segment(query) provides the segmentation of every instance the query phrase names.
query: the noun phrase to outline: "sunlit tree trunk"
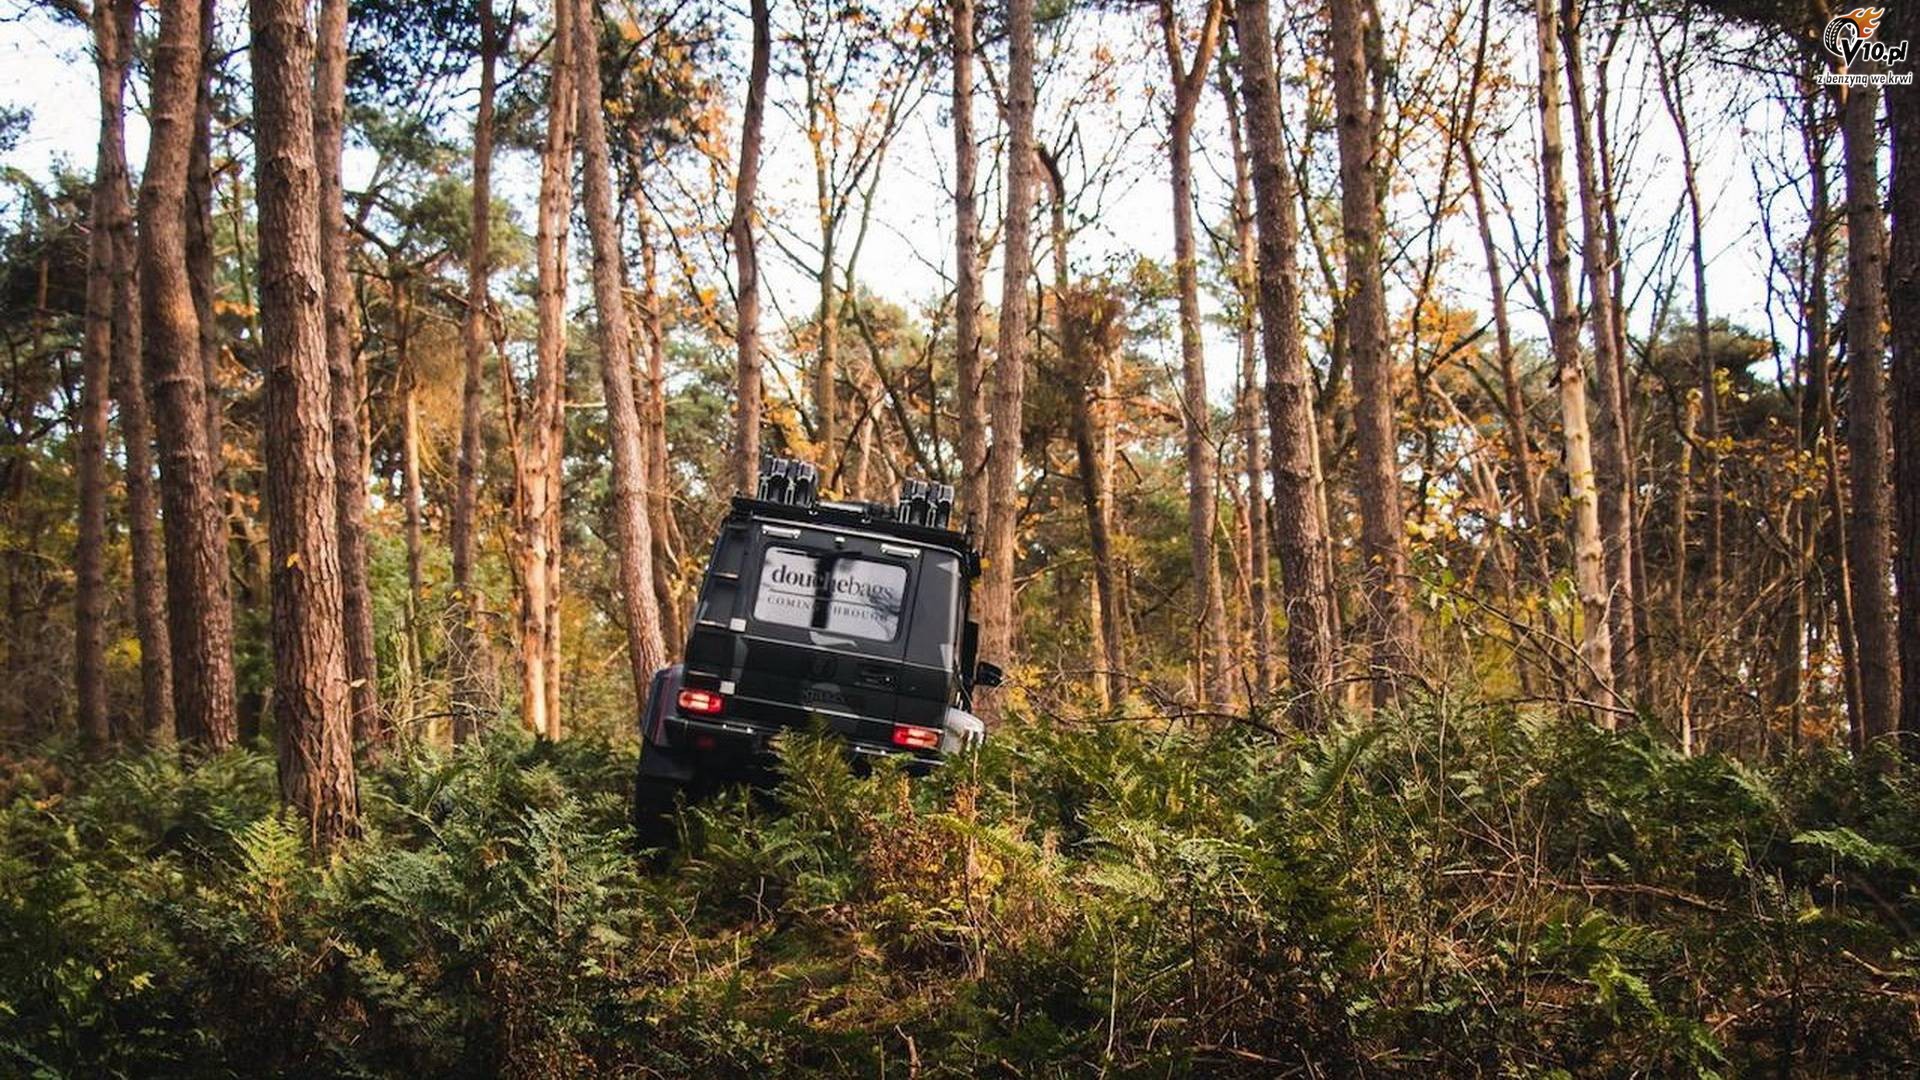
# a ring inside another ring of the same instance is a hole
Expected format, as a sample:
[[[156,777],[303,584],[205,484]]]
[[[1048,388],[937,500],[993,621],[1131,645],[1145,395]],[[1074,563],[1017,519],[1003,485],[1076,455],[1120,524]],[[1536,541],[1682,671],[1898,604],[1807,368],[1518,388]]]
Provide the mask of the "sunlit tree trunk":
[[[571,1],[556,4],[554,33],[550,43],[547,129],[542,147],[536,239],[537,359],[529,411],[525,417],[526,441],[520,460],[520,667],[524,725],[537,735],[557,739],[560,732],[558,689],[558,613],[561,470],[563,449],[566,348],[565,296],[575,102]]]
[[[1376,705],[1391,700],[1398,678],[1409,671],[1417,646],[1407,589],[1404,532],[1394,415],[1392,359],[1387,341],[1381,218],[1377,187],[1377,127],[1368,95],[1373,81],[1365,42],[1367,21],[1377,18],[1373,3],[1363,2],[1330,4],[1329,50],[1332,54],[1341,183],[1341,208],[1347,276],[1345,316],[1353,383],[1357,450],[1356,489],[1362,520],[1363,589],[1368,603],[1372,677]]]
[[[1859,715],[1860,687],[1854,632],[1852,593],[1848,559],[1846,499],[1833,394],[1829,331],[1821,329],[1808,348],[1808,384],[1814,399],[1823,477],[1823,495],[1828,513],[1827,545],[1832,566],[1827,572],[1835,610],[1834,634],[1840,655],[1843,689],[1849,717]],[[1810,182],[1809,219],[1810,281],[1827,282],[1833,223],[1828,155],[1831,132],[1811,93],[1803,100],[1801,124]],[[1808,299],[1808,326],[1825,328],[1831,324],[1827,289],[1813,289]]]
[[[1281,597],[1285,606],[1289,675],[1292,682],[1289,715],[1296,725],[1310,730],[1326,720],[1334,676],[1334,635],[1330,599],[1312,384],[1302,340],[1296,185],[1286,152],[1267,0],[1236,0],[1235,12],[1239,70],[1258,238],[1257,294],[1263,352],[1267,367],[1265,393],[1274,499],[1273,540],[1281,571]]]
[[[1898,702],[1898,658],[1890,575],[1892,563],[1892,503],[1889,483],[1890,429],[1885,364],[1886,278],[1888,237],[1880,205],[1876,120],[1880,95],[1877,87],[1848,87],[1840,115],[1845,164],[1848,248],[1846,332],[1848,387],[1846,421],[1851,497],[1848,537],[1855,640],[1860,683],[1860,711],[1852,725],[1856,749],[1893,730]]]
[[[1216,514],[1214,459],[1210,437],[1204,351],[1199,304],[1198,269],[1193,220],[1192,132],[1198,103],[1205,88],[1222,14],[1220,0],[1209,1],[1193,61],[1186,61],[1182,26],[1173,0],[1160,0],[1159,14],[1167,62],[1174,89],[1169,152],[1171,175],[1175,261],[1182,362],[1182,394],[1188,498],[1188,543],[1198,617],[1193,641],[1202,700],[1220,704],[1231,700],[1227,674],[1232,658],[1226,631],[1219,569],[1214,549]]]
[[[150,65],[149,150],[141,188],[139,237],[143,351],[159,444],[166,547],[167,597],[177,735],[202,750],[217,751],[231,745],[237,738],[225,518],[218,501],[213,459],[216,448],[209,446],[198,322],[186,268],[185,194],[201,55],[198,5],[164,5]]]
[[[213,235],[214,179],[212,165],[213,72],[219,59],[215,35],[216,3],[212,0],[201,0],[200,36],[202,57],[194,117],[194,136],[189,158],[186,219],[188,277],[198,318],[201,369],[204,383],[209,447],[214,449],[213,466],[217,491],[224,504],[224,409],[219,369],[220,337],[214,304],[218,287]]]
[[[480,598],[473,581],[475,522],[480,474],[483,464],[482,418],[484,366],[489,342],[489,285],[491,273],[491,178],[495,116],[496,68],[499,44],[491,0],[479,3],[480,65],[479,100],[474,132],[470,243],[467,258],[467,308],[463,324],[463,372],[460,433],[453,512],[450,524],[452,579],[455,605],[450,637],[454,660],[452,735],[457,744],[476,734],[482,706],[480,686],[484,643]]]
[[[1271,691],[1273,684],[1270,606],[1270,559],[1265,488],[1266,455],[1261,421],[1263,410],[1258,381],[1258,281],[1251,166],[1228,58],[1223,54],[1218,67],[1222,100],[1226,108],[1234,181],[1231,205],[1235,242],[1234,282],[1240,307],[1236,324],[1240,365],[1236,412],[1246,490],[1247,606],[1254,665],[1253,689],[1258,697]]]
[[[732,452],[733,481],[737,490],[752,492],[759,464],[762,402],[762,377],[759,332],[759,271],[754,237],[753,218],[759,170],[766,91],[770,62],[771,30],[767,0],[750,0],[753,39],[748,85],[742,123],[741,150],[735,181],[735,198],[729,233],[736,272],[736,332],[735,431]]]
[[[113,220],[125,205],[124,94],[131,46],[120,7],[132,5],[124,0],[97,0],[91,14],[100,116],[96,161],[89,214],[81,393],[75,468],[77,483],[78,523],[75,554],[74,632],[77,726],[85,742],[98,751],[111,741],[105,650],[106,431],[109,421],[109,394],[114,357],[116,251]]]
[[[639,411],[634,395],[632,334],[622,286],[620,230],[615,216],[610,157],[603,113],[598,47],[599,23],[593,0],[572,0],[576,5],[575,41],[585,210],[593,254],[593,279],[608,439],[611,450],[612,497],[625,628],[636,699],[644,699],[654,674],[666,661],[653,578],[653,539],[647,493],[651,485]]]
[[[1033,127],[1035,42],[1033,0],[1008,0],[1009,70],[1006,86],[1008,148],[1002,296],[992,401],[992,439],[985,497],[987,515],[981,653],[988,660],[1005,663],[1012,659],[1016,630],[1014,578],[1020,466],[1023,458],[1022,410],[1028,349],[1028,282],[1031,271],[1030,241],[1036,157]]]
[[[402,482],[401,497],[408,587],[405,608],[405,669],[408,675],[408,699],[404,705],[404,721],[409,732],[417,715],[424,663],[424,632],[421,607],[425,597],[419,416],[418,411],[418,380],[412,350],[413,329],[411,276],[396,270],[390,276],[390,307],[393,320],[395,377],[401,405],[401,448]]]
[[[311,840],[323,849],[355,831],[358,811],[343,626],[338,512],[335,488],[320,208],[320,177],[314,154],[313,45],[301,0],[255,0],[250,4],[262,310],[267,506],[272,563],[274,691],[282,797],[308,820]]]
[[[1093,568],[1093,597],[1090,609],[1092,637],[1100,649],[1100,664],[1094,682],[1102,709],[1109,709],[1123,695],[1125,618],[1118,589],[1109,496],[1112,475],[1099,449],[1094,412],[1105,390],[1102,374],[1125,342],[1124,302],[1102,289],[1075,289],[1070,285],[1064,180],[1059,161],[1042,148],[1035,151],[1051,185],[1050,227],[1054,273],[1053,295],[1054,331],[1059,351],[1058,388],[1068,407],[1067,427],[1073,444]]]
[[[683,544],[677,540],[673,510],[673,482],[666,435],[666,342],[665,299],[660,287],[651,218],[643,199],[634,199],[634,214],[643,267],[643,291],[640,301],[642,328],[646,344],[646,362],[639,375],[637,388],[647,462],[649,512],[653,523],[653,579],[663,638],[669,649],[686,638],[673,585]]]
[[[1638,686],[1632,558],[1634,548],[1624,359],[1618,354],[1612,272],[1608,264],[1602,192],[1589,122],[1580,30],[1580,0],[1561,0],[1561,34],[1566,50],[1565,73],[1569,89],[1582,220],[1582,263],[1591,298],[1589,325],[1595,368],[1592,436],[1608,595],[1607,616],[1611,638],[1614,686],[1622,694]]]
[[[344,134],[347,31],[347,0],[321,0],[315,66],[314,137],[320,175],[319,207],[325,291],[326,354],[330,381],[330,416],[342,583],[343,620],[354,742],[375,749],[391,735],[379,711],[372,603],[367,571],[365,436],[362,423],[364,380],[354,349],[353,284],[349,272],[341,161]]]
[[[834,134],[827,129],[842,123],[824,96],[821,80],[827,76],[816,67],[811,31],[803,29],[799,36],[801,63],[806,95],[807,140],[812,154],[816,226],[820,235],[819,262],[816,275],[818,289],[815,361],[811,374],[814,411],[815,460],[824,481],[838,490],[846,464],[841,439],[837,385],[839,370],[839,303],[835,286],[837,249],[837,212],[833,173],[829,158]],[[865,498],[861,475],[851,489],[855,498]]]
[[[126,511],[131,552],[134,622],[141,655],[142,732],[147,741],[170,742],[175,736],[172,659],[166,608],[166,586],[155,479],[153,433],[142,348],[141,301],[137,273],[138,256],[123,139],[110,141],[120,155],[116,167],[121,181],[108,191],[105,224],[113,239],[113,333],[112,390],[119,407],[125,465]],[[121,42],[133,41],[134,4],[115,3]]]
[[[952,118],[955,150],[955,234],[956,256],[955,328],[957,403],[960,457],[957,491],[964,514],[979,515],[984,509],[984,473],[986,457],[986,406],[982,380],[979,321],[981,293],[980,224],[977,197],[978,152],[972,114],[975,9],[973,0],[951,0],[953,85]]]
[[[1580,633],[1581,688],[1597,697],[1603,724],[1613,724],[1611,635],[1607,616],[1608,600],[1606,569],[1587,413],[1586,372],[1579,353],[1570,279],[1571,266],[1561,124],[1559,44],[1555,0],[1535,0],[1536,36],[1539,75],[1537,92],[1541,137],[1541,173],[1548,256],[1547,274],[1551,301],[1550,336],[1556,366],[1562,417],[1564,462],[1568,485],[1572,551],[1581,618]]]

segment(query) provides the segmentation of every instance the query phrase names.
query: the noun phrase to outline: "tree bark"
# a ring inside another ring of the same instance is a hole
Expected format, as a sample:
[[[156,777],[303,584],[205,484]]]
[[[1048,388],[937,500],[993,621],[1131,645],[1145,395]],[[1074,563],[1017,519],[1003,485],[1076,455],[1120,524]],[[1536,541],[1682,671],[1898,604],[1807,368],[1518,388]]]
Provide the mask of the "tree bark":
[[[1165,53],[1174,90],[1169,149],[1173,209],[1174,257],[1182,358],[1182,404],[1188,496],[1188,548],[1199,607],[1193,653],[1199,673],[1199,700],[1223,704],[1231,699],[1228,672],[1232,657],[1227,636],[1219,568],[1215,553],[1216,497],[1199,296],[1197,257],[1193,221],[1192,131],[1197,107],[1211,66],[1222,13],[1221,0],[1209,1],[1192,64],[1185,63],[1182,29],[1172,0],[1160,0],[1159,11]]]
[[[1887,290],[1888,307],[1892,315],[1892,432],[1895,446],[1894,477],[1897,544],[1894,571],[1898,583],[1899,619],[1900,706],[1897,727],[1904,737],[1903,748],[1911,755],[1920,745],[1920,102],[1909,87],[1888,96],[1892,149],[1891,200],[1892,233]],[[1920,39],[1920,20],[1913,5],[1907,4],[1889,11],[1890,41]]]
[[[410,732],[417,713],[424,672],[424,634],[421,606],[425,596],[418,398],[418,382],[412,354],[412,299],[410,275],[399,270],[390,273],[390,308],[393,320],[395,374],[401,405],[402,487],[401,491],[408,590],[405,607],[405,659],[402,666],[408,673],[408,697],[401,718]]]
[[[729,232],[736,270],[736,426],[732,454],[733,481],[738,491],[753,491],[759,465],[762,404],[762,366],[759,335],[759,272],[753,226],[770,58],[770,19],[767,0],[750,0],[753,38],[747,95],[743,115],[740,158],[735,181],[735,199]]]
[[[1717,596],[1722,573],[1723,486],[1718,442],[1719,410],[1716,374],[1710,346],[1710,323],[1706,287],[1706,262],[1704,238],[1704,206],[1693,149],[1692,129],[1686,109],[1686,89],[1678,63],[1669,74],[1664,56],[1656,52],[1657,71],[1664,103],[1675,126],[1689,215],[1695,309],[1694,332],[1695,362],[1699,380],[1700,418],[1695,438],[1702,450],[1706,495],[1702,540],[1706,579],[1700,591],[1703,596]],[[1689,510],[1684,501],[1674,508],[1677,535],[1674,574],[1676,603],[1684,603],[1687,554],[1684,541]]]
[[[200,44],[202,57],[194,116],[194,137],[189,159],[187,194],[187,271],[198,319],[200,360],[205,391],[208,444],[213,450],[213,465],[217,495],[226,504],[224,476],[224,411],[219,373],[220,337],[215,311],[218,284],[213,239],[214,178],[212,164],[213,74],[218,57],[215,35],[217,8],[214,0],[201,0]]]
[[[1610,705],[1613,685],[1606,570],[1587,412],[1586,373],[1578,351],[1576,316],[1571,295],[1567,197],[1565,187],[1561,122],[1559,43],[1555,0],[1535,0],[1536,36],[1539,77],[1537,91],[1541,136],[1541,175],[1548,253],[1547,273],[1551,302],[1550,336],[1556,364],[1562,415],[1564,462],[1569,490],[1572,553],[1581,612],[1580,690]],[[1600,710],[1602,724],[1611,727],[1613,712]]]
[[[1106,503],[1111,481],[1097,448],[1092,395],[1098,392],[1097,366],[1107,362],[1107,350],[1119,347],[1115,339],[1125,309],[1118,299],[1099,292],[1077,292],[1061,297],[1062,350],[1070,376],[1065,391],[1069,400],[1069,424],[1079,472],[1083,507],[1089,527],[1089,545],[1094,566],[1095,600],[1102,665],[1096,681],[1103,708],[1109,708],[1122,696],[1125,671],[1124,628],[1127,620],[1120,605],[1112,531]]]
[[[1341,207],[1347,276],[1345,317],[1351,361],[1358,456],[1356,486],[1362,521],[1363,588],[1367,598],[1374,704],[1391,701],[1399,677],[1409,672],[1417,647],[1408,593],[1393,398],[1392,360],[1387,343],[1382,236],[1376,169],[1377,127],[1368,95],[1373,80],[1365,42],[1367,20],[1377,17],[1372,3],[1330,4],[1329,48],[1332,53],[1341,184]]]
[[[1492,15],[1491,0],[1483,0],[1475,65],[1475,81],[1470,104],[1468,130],[1460,141],[1488,283],[1490,303],[1496,336],[1496,353],[1501,380],[1500,406],[1507,429],[1508,452],[1513,461],[1511,482],[1517,493],[1526,529],[1530,535],[1540,529],[1539,486],[1528,429],[1526,408],[1517,368],[1505,279],[1493,233],[1479,154],[1474,146],[1480,130],[1470,121],[1478,106],[1478,93],[1485,66]],[[1529,536],[1543,582],[1546,577],[1545,557],[1537,536]]]
[[[166,585],[154,474],[154,442],[142,348],[141,301],[137,270],[139,259],[123,137],[110,141],[118,156],[119,182],[109,190],[105,224],[113,239],[113,354],[111,384],[119,408],[125,459],[126,507],[132,564],[134,621],[140,649],[143,737],[152,742],[170,742],[175,736],[172,657],[166,610]],[[116,15],[120,20],[119,41],[134,41],[135,4],[115,0]]]
[[[1236,322],[1240,361],[1239,390],[1236,400],[1236,421],[1241,433],[1242,465],[1246,487],[1247,575],[1247,605],[1254,664],[1254,695],[1264,698],[1273,688],[1270,600],[1271,583],[1265,472],[1267,465],[1262,426],[1262,404],[1259,384],[1258,279],[1251,164],[1227,56],[1223,55],[1218,66],[1222,99],[1226,109],[1234,179],[1231,208],[1234,225],[1235,248],[1234,283],[1240,308]]]
[[[301,0],[252,0],[250,11],[256,137],[265,410],[266,493],[272,568],[274,698],[282,797],[308,820],[310,841],[323,850],[356,831],[358,810],[342,614],[341,556],[332,446],[325,281],[322,256],[320,177],[314,149],[313,42]]]
[[[1590,330],[1594,359],[1593,451],[1605,563],[1614,687],[1622,692],[1639,686],[1634,621],[1636,610],[1632,568],[1634,546],[1627,419],[1628,403],[1615,323],[1619,315],[1614,303],[1612,273],[1608,263],[1603,207],[1605,193],[1601,190],[1592,136],[1589,126],[1580,27],[1580,0],[1561,0],[1561,34],[1566,51],[1565,66],[1574,131],[1575,158],[1582,215],[1582,263],[1591,296]]]
[[[1894,607],[1889,574],[1892,563],[1892,503],[1889,483],[1890,421],[1884,365],[1888,236],[1880,205],[1876,119],[1880,94],[1876,87],[1849,87],[1842,107],[1841,124],[1845,161],[1848,236],[1846,338],[1848,381],[1846,423],[1851,489],[1851,515],[1848,539],[1856,646],[1860,677],[1861,711],[1852,721],[1857,749],[1893,730],[1899,693]]]
[[[812,383],[814,411],[815,463],[823,480],[839,490],[844,463],[840,443],[837,383],[839,369],[838,306],[835,284],[837,221],[832,170],[828,155],[832,134],[826,129],[841,122],[821,93],[822,74],[816,67],[811,33],[805,29],[798,36],[801,69],[805,84],[808,143],[812,153],[816,225],[821,236],[820,261],[816,275],[818,291],[816,318],[817,338]],[[850,494],[857,499],[866,497],[858,481]]]
[[[952,0],[953,126],[955,153],[955,234],[956,256],[955,328],[957,409],[960,444],[958,496],[969,517],[983,511],[987,416],[983,384],[979,313],[981,297],[980,224],[977,196],[978,153],[972,111],[975,22],[975,0]]]
[[[315,74],[314,138],[319,165],[319,208],[325,292],[324,303],[326,348],[330,385],[330,420],[342,579],[343,616],[354,742],[375,751],[392,734],[380,713],[368,560],[362,411],[366,385],[353,346],[353,288],[348,267],[348,246],[341,167],[344,130],[347,0],[323,0],[320,4]]]
[[[1070,287],[1064,176],[1059,160],[1037,147],[1036,155],[1051,185],[1050,226],[1054,268],[1053,307],[1059,357],[1057,387],[1068,406],[1068,432],[1073,444],[1094,573],[1091,618],[1092,636],[1100,648],[1100,666],[1093,679],[1102,709],[1110,709],[1123,694],[1125,613],[1119,595],[1110,501],[1111,471],[1100,450],[1095,418],[1096,405],[1105,409],[1106,380],[1102,376],[1125,341],[1125,302],[1106,289]]]
[[[100,113],[98,143],[89,214],[84,329],[82,345],[82,386],[76,454],[78,520],[75,565],[74,625],[77,726],[84,741],[97,752],[112,740],[105,662],[106,431],[109,421],[109,393],[114,359],[116,251],[112,220],[125,203],[124,98],[131,39],[122,35],[127,25],[115,0],[97,0],[90,14]]]
[[[1002,293],[992,404],[992,448],[988,457],[986,546],[982,613],[981,656],[1004,665],[1012,659],[1016,634],[1014,575],[1016,555],[1019,474],[1023,455],[1023,410],[1025,371],[1028,349],[1028,288],[1035,157],[1034,120],[1034,77],[1035,45],[1033,0],[1008,0],[1009,70],[1006,87],[1008,150]]]
[[[1825,499],[1828,508],[1831,558],[1830,587],[1835,609],[1834,633],[1840,654],[1843,688],[1849,717],[1860,715],[1860,692],[1848,553],[1846,500],[1834,403],[1828,294],[1825,288],[1813,290],[1809,300],[1808,325],[1820,328],[1808,348],[1808,381],[1815,400]],[[1827,282],[1832,229],[1828,151],[1831,135],[1810,96],[1804,101],[1802,122],[1811,190],[1809,211],[1810,281]]]
[[[201,53],[198,5],[164,5],[150,69],[149,152],[140,195],[140,287],[142,295],[143,356],[149,379],[160,452],[169,626],[177,733],[181,740],[211,752],[228,747],[237,739],[225,521],[219,503],[206,421],[207,416],[197,317],[186,269],[185,194]]]
[[[612,510],[615,517],[624,618],[636,700],[644,700],[654,673],[665,665],[666,657],[653,578],[653,524],[649,518],[648,493],[651,486],[638,406],[634,395],[632,334],[621,279],[622,250],[612,191],[611,166],[602,107],[598,43],[600,22],[592,0],[576,0],[575,61],[579,75],[579,122],[585,209],[593,253],[593,278],[612,469]]]
[[[657,246],[653,241],[650,217],[645,199],[635,198],[633,204],[643,267],[642,326],[646,344],[646,363],[637,385],[647,464],[649,512],[653,523],[653,580],[663,639],[670,648],[685,639],[673,583],[679,563],[673,508],[673,482],[666,435],[666,324],[657,266]]]
[[[523,720],[536,735],[557,739],[560,733],[558,690],[558,612],[561,473],[563,449],[566,346],[565,302],[571,161],[574,141],[575,83],[571,2],[556,4],[554,34],[551,44],[548,114],[542,153],[536,241],[537,360],[526,444],[520,460],[521,601],[520,640]]]
[[[1289,674],[1292,684],[1288,716],[1302,729],[1319,728],[1327,718],[1334,675],[1334,638],[1330,611],[1312,384],[1302,339],[1295,181],[1286,153],[1267,0],[1236,0],[1235,11],[1241,91],[1244,101],[1258,243],[1257,289],[1262,347],[1267,367],[1265,399],[1269,429],[1269,456],[1274,492],[1273,539],[1281,570],[1281,589],[1286,617]]]
[[[483,371],[489,343],[491,180],[495,118],[496,64],[501,45],[497,36],[492,0],[479,0],[480,68],[479,101],[474,130],[470,240],[467,263],[467,308],[463,324],[463,372],[460,437],[450,535],[453,593],[456,606],[450,635],[454,661],[452,736],[456,744],[465,742],[478,732],[483,706],[481,686],[481,651],[485,646],[480,598],[473,582],[474,540],[479,481],[485,449],[482,439]]]

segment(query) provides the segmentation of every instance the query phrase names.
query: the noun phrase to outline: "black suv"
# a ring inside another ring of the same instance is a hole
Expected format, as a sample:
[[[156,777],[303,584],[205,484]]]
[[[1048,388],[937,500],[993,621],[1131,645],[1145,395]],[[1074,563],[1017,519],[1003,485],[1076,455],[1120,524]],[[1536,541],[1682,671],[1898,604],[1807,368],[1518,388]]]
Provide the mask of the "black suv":
[[[678,791],[697,793],[718,782],[765,777],[771,737],[787,728],[819,728],[842,737],[854,758],[903,757],[910,771],[926,771],[983,735],[982,724],[968,712],[976,687],[999,685],[1000,669],[977,660],[978,625],[970,618],[970,588],[981,567],[969,533],[948,528],[954,502],[951,486],[908,480],[895,505],[818,499],[814,467],[784,458],[763,464],[755,497],[734,496],[706,569],[682,663],[655,673],[641,721],[643,744],[636,787],[635,820],[644,833],[656,830]]]

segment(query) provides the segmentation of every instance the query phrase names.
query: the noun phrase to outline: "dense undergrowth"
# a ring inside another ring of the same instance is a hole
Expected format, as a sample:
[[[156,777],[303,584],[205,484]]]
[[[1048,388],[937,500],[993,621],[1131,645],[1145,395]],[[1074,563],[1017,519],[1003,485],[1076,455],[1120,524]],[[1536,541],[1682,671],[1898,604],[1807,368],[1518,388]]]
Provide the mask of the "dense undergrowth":
[[[0,761],[0,1075],[1089,1075],[1745,1075],[1913,1074],[1920,1066],[1920,782],[1900,768],[1820,753],[1760,771],[1720,758],[1684,759],[1647,738],[1517,718],[1505,709],[1428,703],[1403,715],[1280,743],[1249,728],[1164,732],[1123,725],[1010,724],[982,755],[927,781],[853,776],[830,747],[795,739],[775,799],[729,795],[684,814],[678,854],[638,858],[626,825],[632,748],[580,740],[549,746],[504,733],[454,754],[419,748],[363,775],[366,837],[316,865],[296,824],[279,816],[271,758],[245,749],[187,769],[165,752],[89,764],[58,745],[16,750]]]

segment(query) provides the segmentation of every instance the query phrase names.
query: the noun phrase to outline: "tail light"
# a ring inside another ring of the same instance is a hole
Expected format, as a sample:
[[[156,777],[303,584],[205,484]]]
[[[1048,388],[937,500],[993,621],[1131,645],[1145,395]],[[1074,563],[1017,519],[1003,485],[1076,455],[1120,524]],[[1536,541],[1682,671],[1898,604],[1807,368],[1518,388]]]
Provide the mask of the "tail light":
[[[905,725],[898,725],[893,729],[892,741],[895,745],[913,749],[934,749],[940,744],[941,732],[935,729]]]
[[[702,715],[715,715],[721,712],[724,704],[724,697],[716,692],[699,689],[682,689],[677,696],[678,707],[685,712]]]

